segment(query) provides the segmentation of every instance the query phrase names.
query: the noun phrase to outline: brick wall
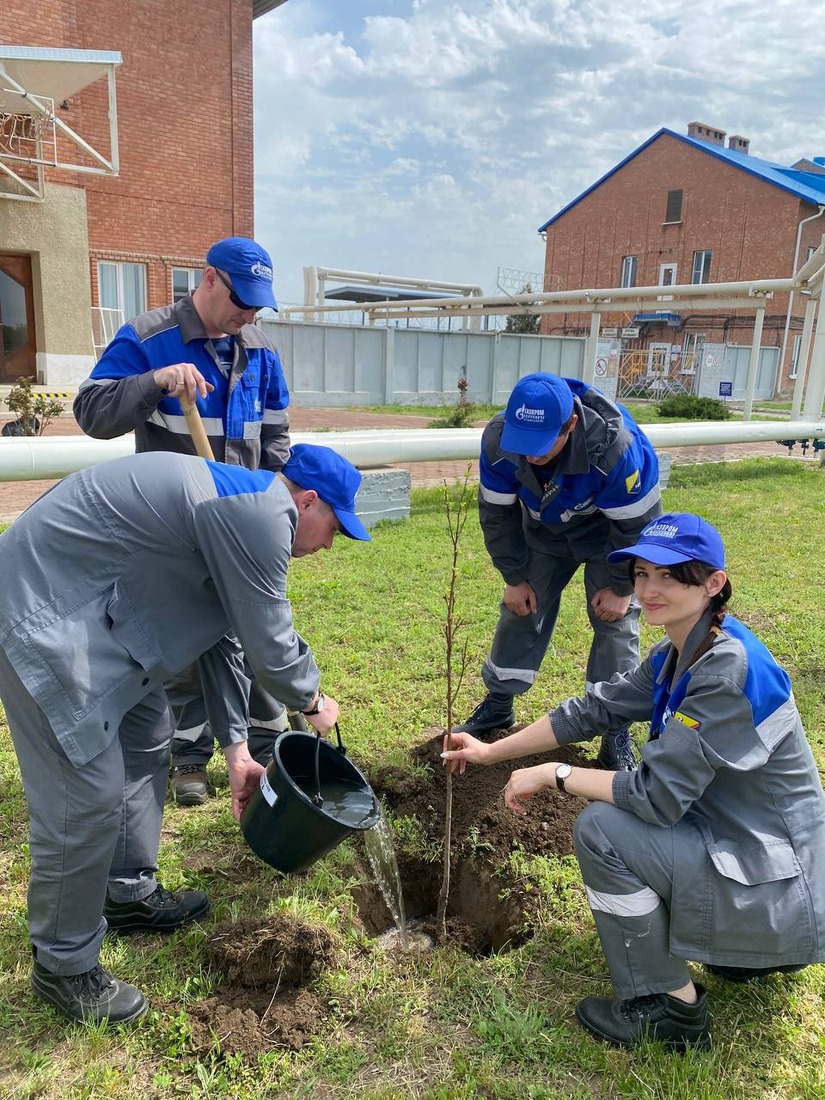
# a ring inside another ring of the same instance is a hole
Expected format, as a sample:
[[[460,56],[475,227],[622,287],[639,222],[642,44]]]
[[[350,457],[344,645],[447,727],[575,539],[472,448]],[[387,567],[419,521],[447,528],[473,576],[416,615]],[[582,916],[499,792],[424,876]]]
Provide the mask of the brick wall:
[[[637,286],[660,284],[660,264],[677,264],[675,283],[691,283],[694,251],[711,250],[710,280],[714,283],[791,276],[798,223],[816,209],[756,178],[665,133],[546,230],[546,283],[564,289],[615,287],[620,284],[623,256],[638,257]],[[751,342],[754,313],[728,311],[715,322],[705,312],[687,322],[686,331],[701,331],[714,340],[723,336],[733,343]],[[767,304],[763,344],[780,346],[789,296],[777,295]],[[545,332],[589,326],[589,316],[568,314],[545,317]],[[799,263],[805,260],[808,245],[818,245],[825,227],[825,218],[803,227]],[[683,190],[681,222],[665,224],[668,191]],[[801,331],[803,307],[797,296],[784,370],[787,375],[794,332]],[[658,328],[649,334],[651,340],[681,343],[682,333]],[[603,325],[630,324],[629,314],[603,315]],[[685,316],[683,303],[674,303],[674,308]]]
[[[120,51],[124,62],[116,71],[120,174],[117,178],[51,171],[51,179],[85,188],[87,196],[93,301],[97,302],[96,259],[103,258],[147,263],[149,307],[171,301],[171,266],[200,267],[211,242],[233,234],[250,236],[253,231],[252,15],[251,0],[218,0],[205,6],[201,0],[140,0],[42,0],[36,5],[6,0],[0,43]],[[93,145],[109,152],[106,82],[101,81],[70,100],[68,108],[57,113]]]

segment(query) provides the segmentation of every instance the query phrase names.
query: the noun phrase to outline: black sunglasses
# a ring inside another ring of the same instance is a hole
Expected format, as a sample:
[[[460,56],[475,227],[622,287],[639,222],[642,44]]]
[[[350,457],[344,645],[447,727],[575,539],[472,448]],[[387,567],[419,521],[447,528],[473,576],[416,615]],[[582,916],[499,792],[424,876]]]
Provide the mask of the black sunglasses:
[[[216,273],[221,281],[229,292],[230,302],[237,308],[243,311],[257,310],[259,307],[249,305],[241,300],[234,290],[231,284],[216,267],[215,269]]]

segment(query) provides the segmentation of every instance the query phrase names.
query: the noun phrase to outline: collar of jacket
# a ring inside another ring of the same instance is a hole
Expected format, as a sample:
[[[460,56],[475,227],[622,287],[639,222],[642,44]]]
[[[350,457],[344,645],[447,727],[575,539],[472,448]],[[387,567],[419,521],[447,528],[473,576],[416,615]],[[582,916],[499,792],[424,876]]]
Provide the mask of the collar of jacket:
[[[713,611],[709,608],[700,618],[689,633],[682,651],[677,655],[675,647],[670,642],[671,652],[665,660],[656,679],[657,683],[661,683],[671,677],[674,684],[680,679],[688,663],[699,644],[705,639],[710,629],[713,617]]]
[[[196,309],[191,294],[172,306],[180,332],[182,341],[186,343],[196,340],[208,341],[210,338],[207,334],[202,321]],[[244,333],[249,326],[243,326],[235,339],[241,346],[245,346]]]

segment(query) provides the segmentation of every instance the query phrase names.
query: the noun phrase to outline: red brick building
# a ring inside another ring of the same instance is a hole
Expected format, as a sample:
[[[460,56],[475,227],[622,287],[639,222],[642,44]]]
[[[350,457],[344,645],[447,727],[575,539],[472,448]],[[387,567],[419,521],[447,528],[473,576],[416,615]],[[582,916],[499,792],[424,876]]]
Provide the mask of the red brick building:
[[[37,4],[6,0],[0,33],[0,78],[13,71],[15,47],[37,47],[44,56],[40,77],[35,63],[25,70],[35,93],[50,95],[49,57],[72,67],[72,51],[92,51],[109,59],[115,72],[119,171],[117,175],[46,168],[41,200],[3,174],[0,184],[0,323],[7,338],[0,341],[0,383],[36,372],[48,384],[69,384],[85,377],[93,358],[92,306],[120,310],[125,318],[180,297],[195,285],[208,246],[220,237],[253,234],[252,22],[286,0],[220,0],[206,5],[195,0],[141,0],[42,0]],[[54,105],[54,114],[93,147],[111,155],[109,114],[113,107],[106,79],[99,79]],[[73,149],[58,131],[55,145],[58,162],[88,165],[96,163],[82,150]],[[21,343],[20,312],[26,302],[26,340]],[[23,177],[32,178],[34,169],[8,162]],[[8,114],[15,110],[13,97],[0,108]]]
[[[790,277],[819,244],[825,231],[825,158],[815,158],[787,167],[750,156],[748,139],[726,134],[701,123],[690,123],[687,136],[663,128],[539,228],[546,240],[545,288],[555,290],[727,282]],[[750,344],[753,335],[754,315],[748,312],[690,312],[681,301],[645,314],[602,315],[603,329],[639,333],[622,344],[624,348],[674,348],[686,356],[699,351],[704,344]],[[787,390],[792,383],[802,330],[804,301],[797,296],[789,319],[789,295],[777,295],[767,303],[761,346],[784,348],[784,361],[774,383],[777,390]],[[543,332],[585,335],[590,319],[580,314],[546,315]]]

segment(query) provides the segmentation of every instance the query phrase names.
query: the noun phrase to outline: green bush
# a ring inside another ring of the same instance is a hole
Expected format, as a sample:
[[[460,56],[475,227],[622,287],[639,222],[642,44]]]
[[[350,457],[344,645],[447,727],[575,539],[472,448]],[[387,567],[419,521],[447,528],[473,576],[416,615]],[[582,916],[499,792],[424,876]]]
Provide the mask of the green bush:
[[[674,417],[697,420],[726,420],[731,418],[731,413],[723,402],[715,398],[703,397],[687,394],[674,394],[667,397],[658,404],[657,412],[660,417]]]

